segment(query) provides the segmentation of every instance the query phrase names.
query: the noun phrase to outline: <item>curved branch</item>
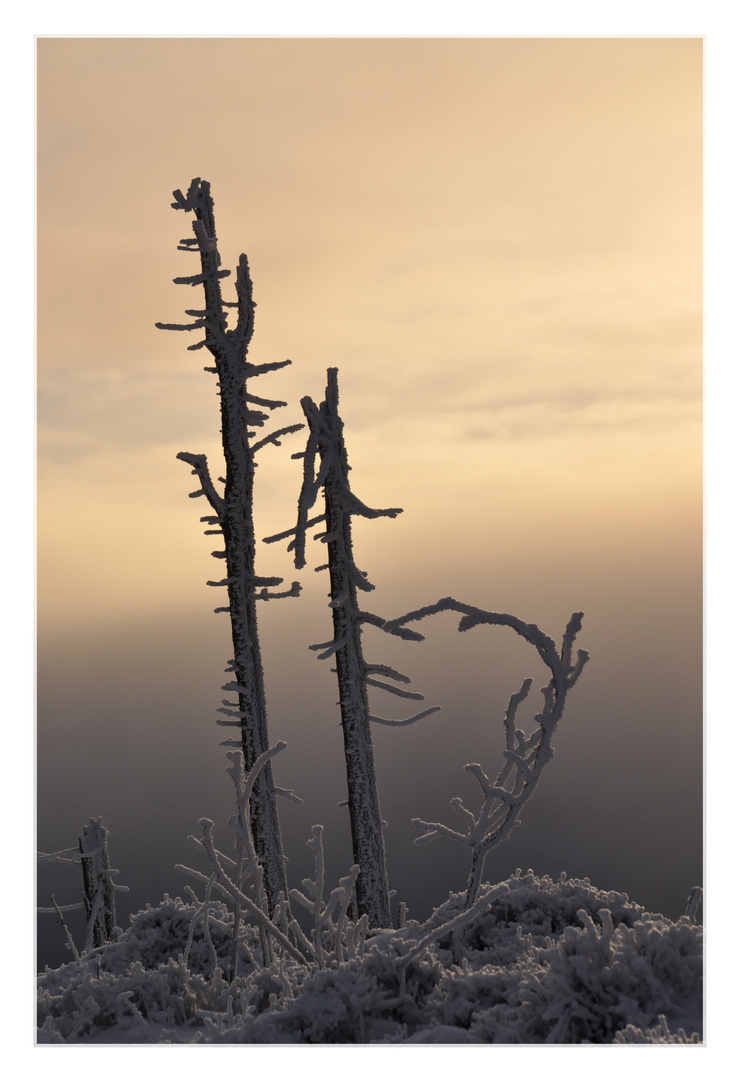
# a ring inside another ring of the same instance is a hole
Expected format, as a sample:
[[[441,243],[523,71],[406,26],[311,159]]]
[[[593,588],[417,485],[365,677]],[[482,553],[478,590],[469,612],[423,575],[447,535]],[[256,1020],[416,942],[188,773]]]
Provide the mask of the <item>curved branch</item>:
[[[201,484],[201,493],[205,495],[218,516],[220,521],[225,509],[225,501],[217,492],[210,476],[206,455],[202,454],[192,454],[185,452],[181,452],[176,455],[177,459],[181,460],[193,466],[193,475],[197,475]]]
[[[290,434],[302,429],[305,425],[299,423],[281,428],[267,436],[251,446],[252,455],[264,446],[271,443],[278,446],[280,445],[279,438],[287,434]],[[261,404],[266,404],[263,399],[258,399],[252,398],[251,400]],[[274,406],[285,403],[272,403]]]
[[[534,624],[528,624],[518,618],[508,614],[491,612],[474,606],[462,603],[451,597],[441,599],[436,603],[406,614],[387,623],[386,628],[391,632],[413,621],[419,621],[431,615],[445,611],[453,611],[463,615],[458,628],[459,632],[464,632],[477,625],[486,624],[508,626],[536,647],[546,665],[554,672],[560,669],[560,660],[553,640]],[[572,616],[570,627],[576,616]]]
[[[396,727],[407,726],[436,712],[440,711],[441,706],[434,706],[403,720],[394,720],[372,715],[368,716],[369,721],[387,726]]]
[[[493,784],[478,763],[464,767],[475,776],[482,790],[483,801],[476,818],[457,798],[452,803],[453,808],[467,819],[467,833],[463,834],[444,825],[413,819],[413,825],[429,830],[413,842],[424,843],[444,834],[471,847],[473,859],[468,885],[466,907],[473,905],[480,888],[483,863],[488,852],[507,838],[518,823],[523,806],[533,794],[545,766],[554,754],[551,744],[553,733],[563,713],[567,692],[575,684],[589,658],[586,650],[579,650],[574,665],[572,661],[573,644],[582,624],[582,612],[573,613],[567,625],[559,655],[553,640],[536,626],[510,615],[492,612],[446,597],[433,604],[384,623],[383,629],[397,633],[404,629],[406,624],[447,610],[462,615],[458,629],[463,632],[477,625],[485,624],[507,626],[534,646],[551,673],[550,683],[542,689],[544,708],[533,718],[537,727],[528,739],[515,725],[517,709],[528,695],[533,679],[525,679],[519,691],[511,695],[504,717],[505,747],[503,751],[504,764]]]

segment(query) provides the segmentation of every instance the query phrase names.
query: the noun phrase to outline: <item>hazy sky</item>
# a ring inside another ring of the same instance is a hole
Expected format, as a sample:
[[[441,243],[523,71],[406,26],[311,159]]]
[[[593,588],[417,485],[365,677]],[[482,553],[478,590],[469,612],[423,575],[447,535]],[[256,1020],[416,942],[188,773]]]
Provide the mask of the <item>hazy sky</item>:
[[[166,760],[198,675],[200,751],[217,777],[224,767],[213,723],[227,629],[214,615],[212,543],[201,535],[193,482],[177,451],[219,453],[216,383],[186,335],[157,331],[155,321],[177,322],[201,297],[171,280],[195,269],[175,243],[190,232],[189,217],[170,208],[172,190],[200,175],[211,182],[224,267],[248,253],[257,303],[252,361],[293,360],[293,367],[258,379],[255,392],[288,401],[278,423],[300,421],[300,396],[322,396],[327,366],[337,366],[355,491],[370,505],[404,507],[399,519],[358,524],[357,559],[378,587],[370,607],[389,618],[447,595],[535,622],[557,639],[574,609],[586,612],[580,644],[592,654],[562,727],[559,813],[604,822],[603,845],[617,848],[624,815],[645,824],[632,856],[646,878],[663,874],[656,851],[677,862],[690,819],[690,873],[700,872],[701,796],[702,43],[700,39],[90,39],[41,39],[38,44],[38,495],[39,767],[46,779],[39,814],[40,838],[61,804],[83,819],[104,811],[88,803],[107,786],[79,764],[81,744],[120,776],[127,741],[146,730],[147,763]],[[475,713],[459,756],[495,768],[500,753],[498,719],[519,678],[518,659],[457,638],[451,615],[430,629],[429,647],[399,664],[446,714],[377,739],[382,803],[403,818],[448,812],[405,803],[404,792],[429,790],[419,745],[447,750],[456,700]],[[322,765],[300,779],[313,740],[296,720],[307,694],[286,688],[302,677],[326,688],[325,714],[337,699],[306,644],[329,637],[324,584],[308,565],[305,599],[269,605],[264,632],[272,738],[288,738],[284,769],[294,787],[319,794]],[[263,536],[292,526],[299,483],[301,434],[263,455],[258,475],[258,529]],[[294,577],[288,557],[274,546],[260,552],[259,572]],[[455,757],[449,794],[463,794],[464,776]],[[505,656],[490,702],[489,668]],[[211,808],[194,803],[190,830]],[[325,738],[340,739],[332,716]],[[539,798],[549,818],[545,777]]]
[[[436,508],[445,522],[428,555],[450,557],[453,527],[496,563],[535,529],[554,554],[576,529],[586,548],[609,541],[634,549],[663,533],[678,549],[695,542],[700,471],[701,211],[701,42],[697,40],[40,40],[38,105],[40,625],[155,609],[181,601],[192,553],[201,548],[177,450],[211,450],[217,439],[212,382],[182,336],[155,331],[154,321],[178,321],[196,294],[169,282],[192,268],[175,244],[190,222],[169,208],[170,192],[199,174],[212,182],[225,267],[248,251],[258,307],[252,354],[258,360],[293,359],[292,370],[261,379],[270,394],[290,401],[285,423],[299,416],[298,397],[322,392],[326,366],[337,365],[353,457],[368,496],[405,506],[404,538],[425,535]],[[276,451],[265,524],[279,528],[290,514],[281,485],[295,478]],[[217,74],[213,95],[196,92],[198,70]],[[157,564],[156,547],[167,541],[167,562]]]

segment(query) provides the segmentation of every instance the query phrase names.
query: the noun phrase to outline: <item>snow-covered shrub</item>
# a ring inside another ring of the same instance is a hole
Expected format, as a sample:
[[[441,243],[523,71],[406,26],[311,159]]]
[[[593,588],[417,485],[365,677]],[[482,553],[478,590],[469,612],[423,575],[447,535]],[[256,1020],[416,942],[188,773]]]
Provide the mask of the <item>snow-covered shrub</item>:
[[[324,967],[275,952],[271,964],[252,967],[243,954],[238,975],[227,983],[221,973],[228,969],[230,920],[219,918],[215,900],[209,934],[220,961],[215,972],[209,967],[210,949],[200,922],[193,923],[199,905],[169,900],[134,917],[123,939],[103,947],[80,963],[47,972],[39,979],[39,1041],[172,1041],[242,1043],[482,1042],[489,1043],[699,1041],[702,1027],[702,929],[685,916],[674,922],[646,912],[621,893],[599,891],[584,880],[539,878],[528,872],[484,890],[492,899],[477,910],[465,909],[465,893],[452,896],[424,923],[410,921],[404,928],[372,934],[352,959],[331,960],[327,951]],[[188,968],[181,958],[192,929],[192,941]],[[254,928],[255,957],[261,956]]]
[[[382,1019],[385,1008],[384,994],[378,987],[377,982],[365,972],[363,963],[359,968],[346,963],[335,969],[318,971],[305,980],[300,996],[286,1009],[274,1011],[269,1017],[264,1017],[253,1033],[268,1041],[311,1043],[364,1043],[376,1033],[374,1022]]]
[[[694,1032],[691,1036],[687,1036],[685,1030],[681,1028],[674,1032],[670,1032],[665,1016],[660,1015],[658,1027],[643,1030],[633,1025],[629,1025],[615,1034],[614,1043],[620,1044],[645,1044],[654,1043],[691,1044],[700,1045],[702,1040],[698,1032]]]
[[[213,958],[215,953],[218,965],[226,976],[231,961],[233,948],[233,912],[221,901],[211,901],[209,924],[209,941],[206,940],[204,920],[198,918],[199,903],[192,900],[186,903],[179,897],[172,899],[166,895],[162,903],[153,908],[149,905],[143,910],[131,916],[131,926],[116,948],[116,963],[128,963],[139,960],[149,969],[187,952],[189,969],[192,973],[210,977],[213,975]],[[259,934],[252,927],[247,943],[256,948],[259,943]],[[101,964],[105,966],[105,954],[101,955]]]
[[[274,913],[269,915],[261,884],[260,869],[246,824],[245,807],[255,776],[266,760],[285,745],[281,743],[260,757],[247,777],[243,776],[240,754],[233,754],[234,769],[230,770],[237,783],[239,814],[229,820],[236,834],[237,858],[232,859],[216,849],[213,836],[214,825],[210,819],[201,819],[204,839],[188,838],[207,857],[212,871],[210,876],[186,866],[175,867],[205,884],[205,899],[200,903],[190,889],[196,907],[184,956],[187,963],[196,921],[200,918],[204,940],[211,954],[211,968],[214,973],[220,965],[210,928],[212,923],[231,936],[231,963],[227,969],[229,981],[235,980],[241,971],[270,970],[277,964],[283,978],[287,958],[308,970],[336,968],[346,961],[354,961],[362,958],[368,926],[367,914],[353,922],[347,915],[359,867],[354,866],[325,900],[323,826],[315,825],[308,843],[314,854],[315,878],[302,880],[303,891],[291,889],[290,897],[308,909],[314,919],[309,938],[288,909],[287,898],[279,897]],[[216,888],[230,904],[230,925],[215,911],[218,906],[210,897]]]
[[[702,987],[702,930],[685,915],[677,923],[646,912],[622,893],[600,891],[586,880],[568,879],[564,873],[559,881],[516,873],[494,897],[489,907],[437,939],[436,952],[444,972],[424,1006],[430,1023],[467,1028],[477,1041],[503,1043],[576,1042],[611,1042],[618,1031],[631,1025],[647,1030],[660,1022],[661,1014],[676,1028],[685,1027],[688,1042],[700,1040]],[[445,926],[465,910],[465,893],[451,896],[417,932],[417,936]]]
[[[438,945],[440,954],[450,961],[458,964],[467,959],[476,963],[511,964],[517,960],[528,941],[537,946],[547,945],[568,926],[581,926],[578,910],[584,909],[595,917],[601,908],[608,907],[614,922],[631,925],[644,915],[644,909],[629,899],[626,894],[599,890],[593,887],[588,879],[571,879],[564,872],[556,883],[547,874],[537,878],[530,870],[525,873],[518,870],[506,882],[508,888],[493,898],[488,908],[447,936],[440,939]],[[426,925],[442,924],[464,909],[466,894],[452,894],[437,910]]]
[[[251,1008],[239,1015],[232,1011],[228,1024],[217,1025],[217,1017],[201,1014],[206,1022],[203,1038],[210,1042],[280,1043],[359,1043],[389,1041],[406,1041],[407,1034],[425,1028],[427,1021],[426,1002],[442,975],[442,965],[433,957],[417,957],[410,962],[402,991],[396,962],[399,954],[387,935],[381,935],[378,944],[372,945],[362,958],[343,962],[332,968],[314,969],[310,974],[300,973],[297,965],[285,969],[291,991],[271,996],[268,1008],[254,1008],[254,995],[249,1002]],[[247,981],[251,989],[267,972],[253,974]]]
[[[38,998],[39,1041],[77,1041],[112,1028],[122,1032],[135,1028],[141,1037],[138,1041],[152,1041],[148,1020],[159,1026],[175,1028],[186,1024],[195,1014],[196,998],[191,989],[191,976],[183,963],[171,959],[152,968],[145,968],[141,961],[134,961],[118,973],[101,970],[98,974],[90,963],[83,963],[79,968],[69,964],[70,976],[58,993],[41,985]]]
[[[619,1029],[632,1025],[644,1030],[656,1026],[661,1015],[679,1020],[701,999],[702,971],[701,929],[684,917],[676,923],[646,913],[631,926],[613,923],[608,907],[599,910],[599,927],[583,908],[579,913],[583,927],[567,926],[551,944],[537,948],[530,941],[515,965],[518,973],[516,994],[471,1017],[470,1030],[484,1041],[505,1042],[612,1043]]]

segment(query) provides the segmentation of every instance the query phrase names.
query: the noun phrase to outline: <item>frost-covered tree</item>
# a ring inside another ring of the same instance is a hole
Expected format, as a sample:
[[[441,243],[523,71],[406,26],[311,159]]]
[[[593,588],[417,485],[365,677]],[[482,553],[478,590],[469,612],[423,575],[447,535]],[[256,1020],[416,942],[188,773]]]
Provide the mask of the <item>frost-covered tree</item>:
[[[84,910],[87,928],[82,952],[83,956],[107,942],[114,941],[121,931],[116,922],[115,891],[129,891],[127,887],[116,884],[113,879],[120,871],[111,868],[107,844],[108,830],[102,825],[102,818],[92,818],[79,835],[78,849],[71,848],[51,853],[39,853],[37,859],[56,863],[80,864],[82,868],[84,889],[82,901],[60,907],[52,894],[53,908],[37,908],[40,914],[56,913],[67,938],[67,946],[79,962],[80,956],[64,919],[64,912]]]
[[[255,396],[247,390],[247,380],[290,364],[290,360],[254,365],[246,359],[253,332],[255,306],[247,257],[241,254],[236,273],[236,301],[228,302],[222,297],[221,282],[231,271],[221,269],[210,184],[196,177],[185,195],[175,190],[173,208],[194,213],[193,236],[182,240],[177,249],[200,256],[200,273],[174,279],[175,283],[204,289],[204,308],[185,310],[192,321],[186,324],[155,324],[161,329],[184,331],[202,330],[204,337],[188,349],[208,349],[216,365],[204,369],[217,375],[225,469],[222,492],[216,489],[205,454],[180,453],[176,456],[191,466],[201,485],[190,497],[206,497],[213,513],[200,519],[209,525],[206,534],[223,536],[225,549],[212,552],[215,559],[226,561],[226,576],[208,585],[227,588],[228,605],[215,608],[230,615],[234,655],[226,671],[234,676],[222,689],[235,694],[238,700],[225,699],[220,712],[229,718],[218,723],[238,727],[240,738],[223,744],[241,747],[247,773],[269,748],[263,671],[257,623],[257,601],[299,594],[297,581],[284,593],[269,592],[269,587],[281,584],[282,578],[258,576],[255,569],[255,535],[253,517],[255,458],[258,451],[270,443],[279,445],[279,438],[304,426],[298,423],[277,430],[257,440],[256,435],[273,410],[287,403]],[[263,868],[265,890],[271,912],[281,893],[287,898],[288,890],[276,799],[271,763],[269,759],[257,775],[250,801],[250,821],[256,853]],[[229,329],[226,309],[236,309],[236,324]]]
[[[381,817],[370,723],[405,726],[439,710],[434,706],[403,720],[389,720],[371,713],[368,698],[368,687],[378,688],[406,699],[423,700],[423,696],[396,684],[409,684],[409,677],[387,665],[367,662],[363,654],[362,629],[366,623],[408,640],[419,636],[402,628],[390,629],[383,619],[360,608],[357,590],[367,592],[375,588],[358,568],[353,555],[351,520],[355,514],[366,518],[395,517],[403,511],[397,508],[377,510],[364,505],[350,489],[348,460],[339,408],[337,368],[329,368],[325,400],[317,406],[309,396],[301,400],[309,431],[306,451],[293,457],[303,457],[304,474],[298,507],[297,527],[266,539],[266,543],[292,537],[288,548],[295,551],[295,566],[300,569],[305,565],[307,529],[323,522],[323,530],[316,536],[326,545],[329,561],[316,569],[329,569],[334,636],[331,640],[310,646],[323,659],[333,658],[336,663],[347,774],[349,812],[354,859],[360,870],[355,887],[360,915],[367,915],[371,927],[390,926],[391,914]],[[322,488],[324,493],[325,512],[316,516],[309,516]]]
[[[404,629],[418,640],[424,640],[421,634],[409,631],[405,624],[444,611],[455,611],[462,615],[458,630],[463,632],[480,625],[508,626],[534,646],[552,676],[541,692],[544,700],[542,709],[534,718],[535,729],[527,736],[516,724],[517,710],[529,694],[532,678],[525,679],[520,690],[511,696],[504,718],[505,742],[503,766],[493,783],[478,762],[464,767],[474,775],[482,790],[483,800],[476,815],[468,809],[457,796],[450,805],[464,820],[464,828],[457,830],[436,822],[412,819],[412,824],[424,832],[413,842],[418,845],[442,836],[451,837],[471,849],[472,862],[467,888],[466,907],[471,907],[478,898],[486,856],[493,848],[508,838],[518,822],[521,811],[534,792],[546,764],[553,757],[552,738],[564,710],[567,694],[579,677],[590,655],[584,650],[579,650],[574,662],[573,653],[575,638],[581,628],[583,613],[574,613],[565,630],[561,649],[534,624],[528,624],[511,615],[491,612],[444,597],[435,604],[407,614],[387,624],[385,628],[393,632]]]

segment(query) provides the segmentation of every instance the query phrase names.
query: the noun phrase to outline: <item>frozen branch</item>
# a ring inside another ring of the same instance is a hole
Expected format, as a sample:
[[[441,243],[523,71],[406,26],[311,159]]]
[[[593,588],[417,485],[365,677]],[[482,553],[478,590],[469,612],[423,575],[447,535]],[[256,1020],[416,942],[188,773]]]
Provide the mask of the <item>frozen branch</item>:
[[[478,625],[488,624],[493,625],[508,626],[535,647],[543,660],[552,670],[561,666],[557,653],[555,643],[534,624],[529,624],[511,615],[491,612],[469,605],[463,604],[451,598],[441,598],[437,603],[388,622],[387,627],[391,632],[404,626],[410,621],[418,621],[434,614],[445,611],[454,611],[463,615],[458,627],[459,632],[464,632]],[[569,627],[574,626],[573,637],[579,628],[583,613],[577,613],[572,618]],[[587,660],[588,654],[584,654]]]
[[[280,446],[279,438],[287,434],[290,434],[302,429],[305,425],[298,423],[281,428],[267,436],[251,446],[251,452],[254,454],[265,445],[272,444]]]
[[[59,919],[60,924],[65,934],[67,945],[78,965],[81,961],[80,955],[77,949],[71,934],[63,917],[62,911],[71,909],[69,907],[62,909],[57,903],[54,894],[49,894],[53,905],[52,911],[55,911]]]
[[[365,664],[365,670],[366,674],[381,674],[387,677],[406,684],[410,683],[410,677],[387,665],[381,664]]]
[[[387,726],[396,727],[408,726],[434,713],[440,711],[441,706],[433,706],[408,718],[402,720],[388,719],[370,714],[368,719],[372,722]]]
[[[295,946],[257,905],[251,898],[244,893],[231,879],[224,869],[214,846],[212,834],[214,824],[210,819],[202,818],[200,822],[204,832],[203,841],[192,839],[204,849],[210,861],[213,873],[210,878],[180,864],[174,868],[208,883],[212,880],[221,892],[241,907],[259,927],[274,938],[286,952],[300,962],[305,963],[313,957],[308,957]]]
[[[402,626],[395,626],[392,621],[387,621],[376,615],[365,611],[358,611],[357,615],[359,623],[365,623],[372,625],[393,636],[397,636],[403,640],[424,641],[423,635],[417,632]]]
[[[696,923],[698,910],[703,898],[703,889],[698,886],[694,886],[691,891],[687,899],[687,904],[685,914],[691,922]]]
[[[265,588],[255,595],[255,600],[271,600],[283,598],[294,598],[299,596],[301,591],[301,584],[297,581],[293,581],[291,585],[290,589],[281,592],[271,593]]]
[[[190,497],[196,497],[204,494],[220,520],[224,512],[225,504],[223,499],[216,490],[210,476],[206,455],[202,454],[198,455],[185,452],[181,452],[176,455],[177,459],[181,460],[193,466],[193,475],[197,475],[201,484],[201,491],[192,493]]]
[[[474,903],[468,907],[462,912],[445,923],[433,929],[415,942],[413,946],[407,953],[398,957],[395,963],[399,970],[403,970],[413,958],[419,955],[432,944],[471,920],[477,915],[484,910],[498,897],[509,891],[509,883],[503,882],[491,888]]]
[[[407,691],[393,685],[370,678],[366,676],[365,681],[366,685],[382,689],[392,694],[406,699],[419,700],[423,700],[424,695],[416,692]]]
[[[552,640],[536,626],[508,614],[490,612],[447,597],[433,604],[390,621],[383,627],[393,633],[403,629],[410,623],[448,610],[462,615],[458,629],[463,632],[480,625],[508,626],[534,647],[552,675],[542,692],[545,707],[534,718],[536,728],[528,738],[516,725],[516,712],[529,693],[533,679],[525,679],[519,691],[511,696],[504,717],[505,745],[503,751],[504,764],[493,784],[478,762],[464,766],[477,780],[484,798],[476,815],[464,807],[460,798],[452,801],[453,809],[465,818],[466,831],[453,830],[440,823],[413,819],[412,825],[425,831],[413,843],[426,843],[440,836],[447,836],[469,847],[473,854],[466,901],[468,908],[475,903],[481,884],[484,861],[489,851],[508,838],[518,821],[521,810],[535,790],[545,766],[554,754],[550,741],[563,712],[567,693],[579,677],[588,658],[588,652],[579,649],[575,664],[572,659],[574,643],[582,623],[582,613],[574,613],[567,625],[560,654]]]
[[[351,900],[353,889],[359,873],[359,866],[353,866],[348,875],[340,880],[339,886],[332,891],[327,902],[323,900],[325,875],[324,870],[323,825],[313,825],[311,837],[306,844],[314,852],[315,880],[305,879],[301,882],[305,892],[295,889],[291,890],[290,897],[307,909],[313,917],[313,945],[319,969],[329,966],[335,967],[356,955],[357,949],[356,927],[347,921],[347,911]],[[330,940],[334,948],[328,952],[326,947]],[[335,923],[332,915],[336,909],[337,915]],[[363,917],[365,930],[367,926],[367,918]]]

